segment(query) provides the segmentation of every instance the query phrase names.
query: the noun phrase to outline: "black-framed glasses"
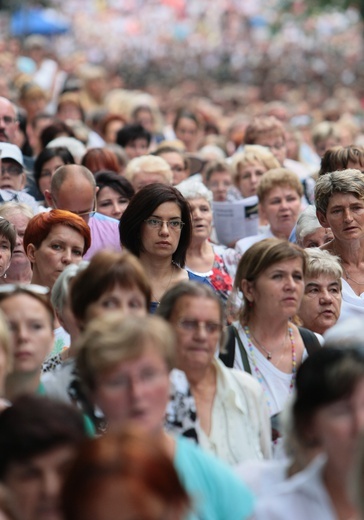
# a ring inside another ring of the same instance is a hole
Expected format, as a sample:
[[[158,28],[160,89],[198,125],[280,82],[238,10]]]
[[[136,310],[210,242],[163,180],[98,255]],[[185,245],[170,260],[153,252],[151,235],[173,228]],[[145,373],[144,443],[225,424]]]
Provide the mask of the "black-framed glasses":
[[[222,323],[211,321],[202,321],[191,319],[182,319],[177,322],[178,327],[187,332],[191,332],[195,333],[199,331],[202,325],[208,335],[213,335],[221,332],[223,327]]]
[[[166,224],[168,228],[177,231],[182,230],[183,227],[185,223],[182,221],[177,219],[175,220],[168,220],[168,221],[155,218],[149,218],[144,221],[150,228],[155,229],[161,229],[164,223],[165,224]]]
[[[1,176],[2,175],[6,173],[13,177],[16,177],[23,173],[23,168],[15,165],[5,165],[3,162],[0,169]]]
[[[69,211],[72,213],[81,217],[93,217],[95,214],[97,210],[97,203],[96,196],[95,194],[93,201],[93,209],[89,211],[81,212],[72,211],[64,209],[67,210],[65,211]],[[58,208],[54,198],[52,195],[52,198],[54,209],[62,209],[64,208]]]

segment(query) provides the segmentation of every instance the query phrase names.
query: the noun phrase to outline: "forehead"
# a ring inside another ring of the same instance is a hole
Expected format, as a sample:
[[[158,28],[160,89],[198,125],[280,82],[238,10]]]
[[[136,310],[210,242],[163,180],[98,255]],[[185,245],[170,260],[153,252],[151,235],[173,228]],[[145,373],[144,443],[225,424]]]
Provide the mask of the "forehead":
[[[335,277],[333,274],[321,273],[320,273],[313,276],[305,278],[305,285],[314,284],[320,286],[328,286],[332,284],[336,284],[340,285],[340,278]]]
[[[359,197],[352,193],[340,193],[336,192],[331,195],[331,196],[328,203],[328,208],[338,205],[346,206],[347,205],[354,204],[359,202],[363,202],[363,199],[360,199]]]
[[[292,258],[281,260],[283,261],[276,262],[267,268],[263,273],[267,273],[279,270],[285,271],[298,270],[302,271],[303,267],[303,259],[299,257],[294,257],[296,258]]]
[[[280,197],[293,196],[298,197],[298,194],[294,188],[293,188],[288,185],[277,185],[279,186],[274,186],[269,190],[265,196],[265,199],[270,199],[276,197]]]
[[[23,293],[19,293],[15,294],[12,294],[0,301],[0,307],[9,318],[16,311],[17,315],[21,310],[21,316],[23,316],[24,312],[34,311],[38,314],[39,312],[43,312],[44,314],[48,314],[48,310],[46,309],[45,305],[38,300],[36,296],[32,296],[31,294]]]
[[[184,164],[183,158],[176,152],[166,152],[159,155],[164,159],[169,163],[179,163]]]
[[[175,317],[188,316],[189,318],[206,319],[215,321],[220,319],[220,307],[217,301],[203,296],[188,296],[186,295],[179,298],[174,305],[171,318]]]
[[[12,117],[15,117],[15,111],[11,103],[6,100],[1,99],[0,102],[0,114],[3,115],[8,115]]]
[[[260,144],[264,145],[265,143],[269,145],[277,141],[284,141],[284,136],[282,132],[278,130],[274,130],[272,131],[262,132],[257,135],[255,142],[256,144]]]
[[[163,216],[167,215],[176,216],[181,216],[181,209],[176,202],[166,202],[161,204],[158,207],[153,210],[152,215],[155,216]]]
[[[225,170],[223,171],[217,171],[213,172],[210,176],[210,183],[213,179],[215,181],[221,179],[227,180],[226,179],[232,180],[232,176],[230,172]]]

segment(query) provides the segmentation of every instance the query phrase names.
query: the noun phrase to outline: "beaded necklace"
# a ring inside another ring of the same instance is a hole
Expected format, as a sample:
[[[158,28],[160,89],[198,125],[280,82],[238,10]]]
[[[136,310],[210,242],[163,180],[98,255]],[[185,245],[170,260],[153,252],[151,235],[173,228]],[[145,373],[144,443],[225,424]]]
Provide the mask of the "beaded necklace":
[[[265,394],[267,405],[270,412],[271,412],[271,404],[269,398],[268,392],[264,384],[263,376],[257,365],[255,356],[254,347],[251,340],[251,334],[248,326],[244,326],[244,331],[247,337],[248,343],[248,347],[250,355],[253,368],[255,374],[257,379],[262,386]],[[289,389],[289,395],[292,392],[295,384],[297,368],[296,357],[296,352],[294,340],[293,335],[293,331],[291,327],[288,327],[288,334],[290,339],[292,354],[292,376]]]

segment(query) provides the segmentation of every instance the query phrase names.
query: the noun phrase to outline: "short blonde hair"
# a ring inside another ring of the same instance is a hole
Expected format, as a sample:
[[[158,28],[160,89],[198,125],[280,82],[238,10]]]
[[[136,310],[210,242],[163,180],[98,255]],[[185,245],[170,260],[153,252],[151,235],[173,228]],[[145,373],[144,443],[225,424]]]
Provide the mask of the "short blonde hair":
[[[175,335],[170,325],[160,317],[155,316],[137,317],[129,316],[124,319],[120,319],[120,313],[110,313],[89,323],[76,344],[77,356],[77,367],[86,392],[90,393],[96,388],[97,375],[114,367],[118,363],[139,357],[150,345],[163,359],[170,371],[175,365]]]
[[[340,282],[341,287],[341,278],[343,275],[343,270],[338,256],[333,255],[326,250],[322,250],[318,248],[308,248],[305,250],[306,254],[306,270],[305,274],[306,278],[310,278],[322,275],[327,275],[333,277]]]
[[[243,151],[234,155],[232,158],[232,162],[233,178],[235,183],[237,183],[240,175],[240,169],[248,165],[255,163],[259,163],[267,170],[275,169],[280,167],[280,163],[269,150],[265,147],[258,145],[246,145]]]
[[[276,168],[267,172],[263,175],[260,183],[257,190],[257,194],[260,202],[264,201],[265,197],[269,194],[271,190],[277,187],[287,186],[296,191],[299,197],[302,197],[303,193],[303,187],[297,175],[294,173],[284,168]]]
[[[171,184],[173,179],[173,175],[170,167],[168,163],[162,157],[151,155],[142,155],[144,156],[137,157],[131,160],[128,164],[125,170],[124,176],[128,181],[132,183],[134,178],[137,174],[142,172],[151,173],[157,173],[163,176],[167,184]]]

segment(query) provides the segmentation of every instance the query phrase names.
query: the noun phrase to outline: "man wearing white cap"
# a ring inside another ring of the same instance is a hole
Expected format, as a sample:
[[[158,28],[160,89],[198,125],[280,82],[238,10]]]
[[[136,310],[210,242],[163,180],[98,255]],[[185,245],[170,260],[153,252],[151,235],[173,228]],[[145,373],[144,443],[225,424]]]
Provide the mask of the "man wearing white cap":
[[[36,214],[39,210],[38,205],[32,196],[22,191],[26,184],[26,175],[24,169],[23,155],[19,147],[13,144],[6,142],[0,142],[1,165],[0,174],[0,203],[12,200],[19,202],[23,202],[29,205]]]

